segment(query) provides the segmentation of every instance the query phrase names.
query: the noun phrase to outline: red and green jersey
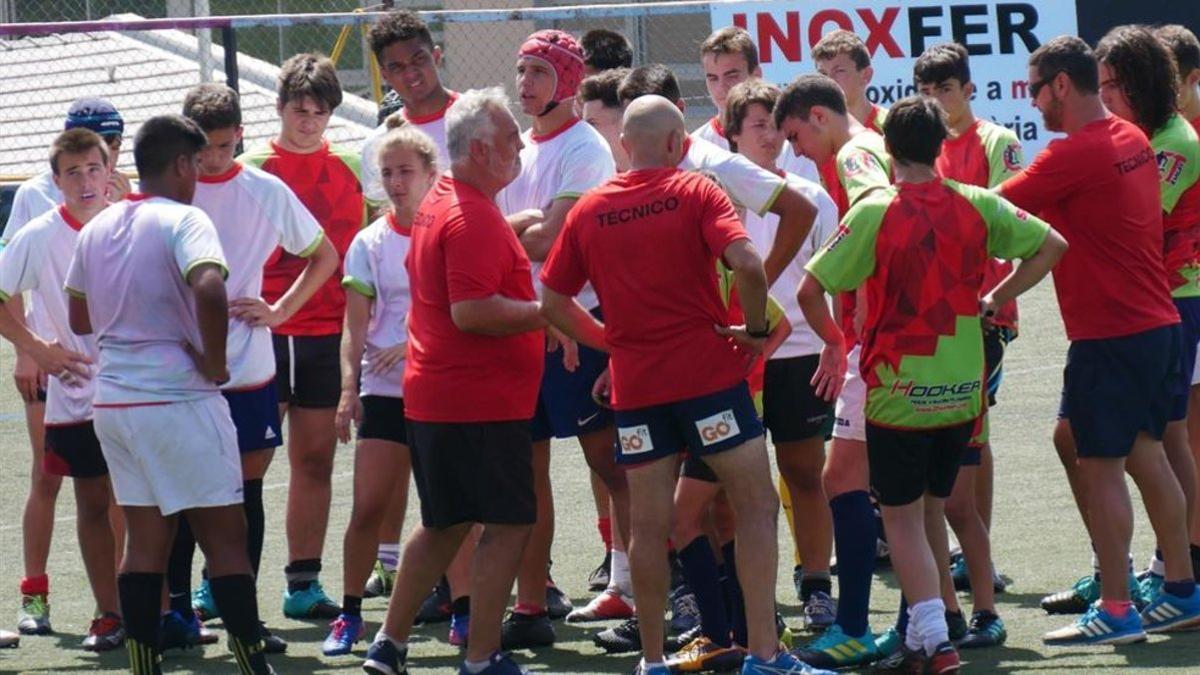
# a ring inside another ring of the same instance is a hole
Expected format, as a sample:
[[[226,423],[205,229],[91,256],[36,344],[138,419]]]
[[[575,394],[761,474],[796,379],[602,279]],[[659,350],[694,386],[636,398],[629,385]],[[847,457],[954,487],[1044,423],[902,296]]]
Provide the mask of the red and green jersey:
[[[871,110],[868,115],[866,120],[861,121],[863,125],[876,132],[882,136],[884,125],[888,111],[888,109],[871,103]]]
[[[892,163],[882,136],[868,129],[852,137],[838,152],[834,158],[821,167],[821,177],[825,187],[837,206],[839,217],[844,217],[852,206],[871,191],[891,186]],[[846,293],[840,297],[840,320],[843,331],[847,337],[847,349],[851,348],[857,341],[854,328],[854,319],[858,300],[854,293]]]
[[[977,119],[967,130],[957,136],[944,141],[941,153],[934,164],[940,176],[962,183],[988,188],[994,187],[1020,171],[1024,163],[1022,147],[1014,132],[1003,126],[984,120]],[[1010,262],[993,258],[986,271],[983,293],[989,292],[1012,272],[1013,267]],[[1018,317],[1017,306],[1015,300],[1003,306],[993,319],[994,323],[1016,332]]]
[[[862,336],[861,372],[868,387],[866,419],[877,425],[903,429],[925,429],[952,426],[978,418],[984,410],[984,357],[978,302],[989,257],[1028,258],[1040,248],[1049,230],[1048,225],[984,189],[941,179],[918,184],[905,183],[869,194],[850,210],[834,238],[805,268],[830,292],[866,288],[867,310]]]
[[[1160,178],[1164,236],[1164,259],[1168,281],[1173,297],[1200,297],[1200,202],[1200,140],[1195,129],[1180,115],[1176,114],[1151,137],[1151,144],[1156,154]]]
[[[343,259],[354,237],[367,223],[367,209],[360,178],[360,156],[325,141],[319,150],[305,154],[290,152],[273,142],[247,152],[238,160],[279,177],[295,194],[321,226],[326,236]],[[345,303],[344,291],[340,284],[342,271],[340,266],[303,307],[286,322],[272,330],[278,334],[298,336],[333,335],[341,332]],[[271,304],[283,296],[306,267],[308,260],[278,248],[264,267],[262,293],[265,301]]]
[[[736,292],[734,273],[718,259],[717,263],[718,289],[722,299],[728,311],[728,326],[745,325],[745,317]],[[753,366],[747,376],[747,384],[755,406],[756,411],[761,419],[763,412],[763,396],[765,369],[765,359],[761,354],[755,361]],[[768,331],[773,332],[786,317],[784,308],[772,295],[767,296],[766,314]]]

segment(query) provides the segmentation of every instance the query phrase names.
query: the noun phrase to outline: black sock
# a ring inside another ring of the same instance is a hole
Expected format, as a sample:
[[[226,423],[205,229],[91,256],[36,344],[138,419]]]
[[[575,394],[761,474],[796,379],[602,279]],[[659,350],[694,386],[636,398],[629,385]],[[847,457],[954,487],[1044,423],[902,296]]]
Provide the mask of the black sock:
[[[1164,592],[1180,598],[1188,598],[1192,596],[1196,587],[1196,582],[1192,579],[1182,579],[1184,580],[1165,581],[1162,588]]]
[[[160,618],[161,596],[165,576],[160,573],[136,572],[119,574],[117,579],[120,604],[127,635],[131,666],[134,675],[150,675],[157,671],[157,664]]]
[[[1190,548],[1190,554],[1194,577],[1197,582],[1200,583],[1200,546],[1191,543]]]
[[[819,591],[831,596],[832,591],[832,584],[830,575],[825,574],[818,576],[814,575],[812,576],[806,575],[802,576],[801,585],[801,598],[803,602],[807,602],[813,593]]]
[[[291,562],[285,568],[289,593],[294,593],[308,589],[318,578],[322,566],[320,559],[305,559]]]
[[[210,584],[215,602],[222,608],[222,619],[231,639],[229,645],[234,654],[241,675],[264,675],[271,672],[263,652],[262,633],[258,610],[255,579],[249,574],[238,574],[210,578]]]
[[[700,622],[704,636],[719,646],[729,647],[731,629],[729,613],[725,600],[725,589],[719,568],[708,537],[701,535],[679,550],[679,558],[685,578],[696,599],[700,612]]]
[[[467,616],[470,612],[470,599],[469,595],[464,595],[452,601],[451,608],[452,614],[456,616]]]
[[[247,523],[247,548],[255,579],[258,576],[264,543],[265,529],[265,517],[263,503],[263,479],[243,481],[243,506]]]
[[[722,553],[725,563],[726,577],[722,580],[726,595],[734,641],[738,644],[744,646],[748,645],[748,630],[743,595],[738,577],[735,556],[735,542],[732,541],[722,546]]]
[[[363,600],[361,596],[344,595],[342,605],[342,613],[350,616],[361,617],[362,600]]]
[[[181,516],[178,520],[176,536],[169,556],[166,579],[168,588],[170,609],[178,613],[186,619],[191,613],[191,576],[196,543],[186,516]]]
[[[907,630],[909,623],[909,606],[906,599],[902,593],[897,616],[897,621],[895,627],[898,634],[903,640],[906,636]]]

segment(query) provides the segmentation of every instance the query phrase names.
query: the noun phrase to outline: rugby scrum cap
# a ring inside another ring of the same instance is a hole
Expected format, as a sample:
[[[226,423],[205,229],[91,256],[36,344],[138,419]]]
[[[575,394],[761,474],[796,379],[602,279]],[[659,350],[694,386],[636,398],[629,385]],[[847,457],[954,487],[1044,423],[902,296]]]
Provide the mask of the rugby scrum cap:
[[[520,47],[519,56],[537,59],[546,63],[555,74],[556,82],[552,103],[542,114],[550,112],[556,104],[573,98],[584,76],[584,62],[582,50],[573,36],[563,31],[551,29],[537,31],[530,35]]]
[[[69,129],[82,127],[89,129],[101,135],[122,135],[124,130],[124,122],[122,117],[115,107],[107,100],[99,98],[81,98],[74,101],[70,106],[64,128]]]

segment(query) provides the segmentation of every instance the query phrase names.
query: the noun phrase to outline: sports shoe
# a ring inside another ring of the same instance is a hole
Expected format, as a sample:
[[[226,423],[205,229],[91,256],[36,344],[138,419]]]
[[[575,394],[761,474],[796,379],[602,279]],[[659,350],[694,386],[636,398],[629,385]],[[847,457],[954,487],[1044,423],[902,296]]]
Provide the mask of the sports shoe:
[[[626,596],[616,589],[609,588],[593,598],[585,607],[575,609],[565,617],[568,623],[581,623],[621,619],[628,619],[634,615],[634,603],[632,598]]]
[[[671,671],[666,666],[644,667],[643,666],[640,659],[633,672],[633,675],[669,675]]]
[[[588,581],[589,591],[594,592],[604,591],[608,587],[611,577],[611,571],[612,552],[607,550],[604,558],[600,564],[589,574],[587,581]]]
[[[260,621],[260,638],[263,644],[263,651],[267,654],[281,654],[286,652],[289,644],[282,638],[274,634],[266,627],[265,622]],[[206,630],[202,627],[201,632],[201,644],[206,644],[205,639]],[[211,641],[216,641],[215,634]]]
[[[942,642],[927,659],[925,670],[931,675],[952,675],[960,672],[961,662],[957,651],[951,642]]]
[[[40,594],[38,595],[23,595],[17,625],[19,633],[26,635],[45,635],[52,634],[53,630],[50,623],[50,608],[46,594]]]
[[[895,627],[890,627],[876,638],[874,645],[878,661],[874,662],[873,670],[877,672],[891,672],[901,670],[906,656],[903,641]]]
[[[478,675],[528,675],[529,671],[518,666],[512,659],[510,654],[502,651],[494,652],[489,660],[489,664],[484,670],[480,671]],[[466,668],[465,662],[458,671],[459,675],[471,675],[470,671]]]
[[[373,570],[364,587],[363,598],[389,597],[394,584],[396,575],[396,570],[389,570],[383,565],[382,561],[376,560],[374,566]]]
[[[1142,597],[1146,602],[1151,603],[1158,597],[1165,582],[1164,577],[1147,570],[1138,577],[1139,590]]]
[[[528,649],[552,646],[557,638],[548,614],[544,612],[536,615],[520,614],[510,611],[501,626],[501,648],[507,651],[519,649]]]
[[[363,619],[359,616],[340,614],[331,624],[331,631],[323,643],[322,648],[324,656],[336,656],[350,654],[355,643],[362,639],[365,629]]]
[[[456,614],[451,617],[448,634],[448,642],[452,645],[460,647],[464,647],[467,645],[469,633],[469,614],[460,615]]]
[[[385,638],[380,638],[372,642],[368,649],[366,658],[362,666],[363,671],[371,675],[407,675],[406,663],[407,649],[398,648],[389,640]]]
[[[926,675],[927,660],[923,650],[914,651],[909,649],[901,643],[894,653],[885,658],[878,661],[872,666],[872,672],[881,673],[885,672],[896,673],[904,673],[908,675]]]
[[[745,649],[736,645],[723,647],[700,635],[683,648],[675,653],[667,656],[665,662],[669,670],[673,673],[718,672],[735,671],[740,667],[747,654]]]
[[[593,638],[594,644],[609,653],[627,653],[640,651],[642,646],[637,618],[634,617],[616,626],[597,633]]]
[[[1073,624],[1046,634],[1043,638],[1044,643],[1048,645],[1122,644],[1145,641],[1148,637],[1143,629],[1141,617],[1136,611],[1128,611],[1125,617],[1114,617],[1103,609],[1098,601]]]
[[[0,648],[15,648],[19,647],[20,638],[19,634],[11,631],[0,629]]]
[[[449,621],[452,615],[448,586],[443,580],[431,590],[430,594],[423,602],[414,621],[414,625],[437,623]]]
[[[552,580],[548,580],[546,587],[545,604],[547,614],[551,620],[559,620],[564,618],[569,615],[574,608],[572,604],[563,591],[556,586]]]
[[[664,642],[664,651],[667,653],[673,653],[678,652],[684,649],[694,640],[703,635],[702,626],[697,625],[687,632],[672,636],[668,635]]]
[[[1166,592],[1159,593],[1155,599],[1149,603],[1141,613],[1141,618],[1144,630],[1148,633],[1159,633],[1190,629],[1200,625],[1200,588],[1194,588],[1192,595],[1187,598],[1181,598]]]
[[[875,637],[869,630],[861,636],[848,636],[836,622],[827,629],[825,634],[793,653],[798,659],[816,668],[838,669],[869,664],[876,660]]]
[[[211,587],[208,579],[202,579],[201,583],[192,593],[192,607],[202,623],[219,617],[219,612],[216,606],[215,600],[211,592]]]
[[[700,623],[700,610],[694,593],[685,585],[681,585],[671,592],[669,603],[671,611],[671,618],[668,629],[672,633],[684,633]]]
[[[752,655],[747,655],[744,660],[740,671],[741,675],[834,675],[833,671],[824,670],[813,667],[805,663],[786,651],[780,651],[771,661],[765,661]]]
[[[287,618],[296,619],[336,619],[341,613],[341,609],[324,591],[319,581],[314,581],[305,589],[290,593],[285,588],[284,592],[283,613]]]
[[[951,556],[950,567],[950,574],[956,591],[970,591],[970,580],[965,557],[960,552]]]
[[[777,638],[784,649],[789,650],[794,646],[794,634],[786,624],[781,614],[777,611],[775,614],[775,621],[777,632]]]
[[[803,604],[802,582],[803,580],[803,569],[802,565],[794,565],[792,573],[792,578],[794,590],[796,594],[796,598]]]
[[[1049,614],[1078,614],[1087,612],[1090,606],[1100,598],[1100,584],[1094,575],[1086,575],[1078,580],[1070,589],[1047,596],[1042,599],[1040,604],[1042,609]]]
[[[1002,645],[1006,641],[1007,635],[1005,627],[1001,618],[993,612],[982,610],[973,613],[966,635],[956,643],[960,649],[984,648]]]
[[[104,652],[118,648],[124,643],[125,635],[125,629],[121,617],[112,613],[104,613],[94,618],[90,625],[88,634],[82,642],[83,650],[97,652]]]
[[[945,612],[945,618],[947,625],[949,638],[951,642],[956,642],[964,638],[969,628],[966,620],[961,610],[956,612],[948,611]]]
[[[188,649],[197,645],[201,644],[201,631],[202,625],[195,611],[186,617],[177,611],[171,610],[162,615],[160,622],[159,645],[160,652],[164,652],[169,649]],[[212,641],[216,641],[216,635],[208,633]]]
[[[814,591],[807,602],[803,606],[803,621],[806,629],[824,629],[834,624],[836,620],[836,604],[829,594],[822,591]]]

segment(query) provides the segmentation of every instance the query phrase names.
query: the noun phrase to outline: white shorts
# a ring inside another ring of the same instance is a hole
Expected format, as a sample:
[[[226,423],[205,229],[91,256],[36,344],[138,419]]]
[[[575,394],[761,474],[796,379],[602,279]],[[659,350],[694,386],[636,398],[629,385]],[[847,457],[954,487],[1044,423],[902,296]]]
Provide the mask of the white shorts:
[[[123,506],[157,507],[165,517],[185,509],[222,506],[243,503],[242,475],[236,433],[225,397],[215,393],[202,399],[156,405],[121,407],[95,407],[94,424],[110,474],[116,502]]]
[[[855,345],[847,356],[848,365],[843,388],[836,403],[833,437],[865,442],[865,418],[866,386],[860,372],[860,345]]]

